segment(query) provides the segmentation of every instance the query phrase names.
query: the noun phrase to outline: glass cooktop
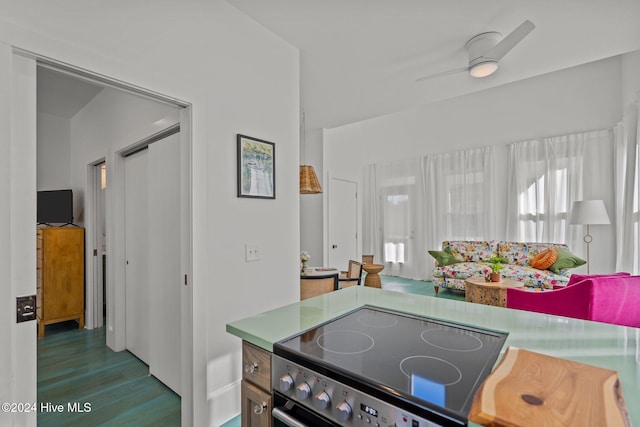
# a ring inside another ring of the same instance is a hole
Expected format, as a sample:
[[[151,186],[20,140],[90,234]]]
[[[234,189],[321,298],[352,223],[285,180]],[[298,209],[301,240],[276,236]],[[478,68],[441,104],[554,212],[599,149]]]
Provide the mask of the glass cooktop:
[[[379,390],[388,390],[419,406],[437,405],[466,417],[475,391],[491,371],[508,334],[504,332],[481,329],[428,318],[365,306],[294,337],[274,344],[274,353],[286,358],[292,358],[310,368],[320,369],[327,376],[337,373],[349,378],[355,383]]]

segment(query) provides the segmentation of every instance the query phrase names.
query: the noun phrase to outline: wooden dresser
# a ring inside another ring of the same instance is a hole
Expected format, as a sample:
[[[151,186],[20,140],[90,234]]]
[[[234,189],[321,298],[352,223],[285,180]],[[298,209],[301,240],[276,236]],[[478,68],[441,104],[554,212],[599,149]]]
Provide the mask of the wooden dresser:
[[[271,383],[271,353],[244,340],[242,353],[243,365],[243,377],[241,387],[241,423],[242,427],[272,427],[272,421],[271,414],[272,406]]]
[[[84,228],[66,226],[68,227],[38,227],[37,232],[37,282],[36,311],[38,326],[38,337],[44,337],[45,331],[45,325],[64,321],[78,319],[79,328],[84,328]]]

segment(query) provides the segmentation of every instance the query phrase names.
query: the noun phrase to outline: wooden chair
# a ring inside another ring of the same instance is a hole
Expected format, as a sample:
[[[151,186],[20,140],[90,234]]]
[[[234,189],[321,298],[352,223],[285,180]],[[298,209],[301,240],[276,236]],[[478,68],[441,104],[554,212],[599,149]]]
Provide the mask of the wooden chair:
[[[362,263],[350,259],[348,270],[341,272],[338,280],[339,282],[339,289],[341,289],[352,286],[360,285],[361,281],[362,267]]]
[[[338,282],[338,276],[337,272],[332,274],[300,277],[300,300],[304,300],[313,297],[334,291],[339,289]]]
[[[362,264],[372,264],[374,263],[373,258],[374,260],[374,255],[362,255]]]

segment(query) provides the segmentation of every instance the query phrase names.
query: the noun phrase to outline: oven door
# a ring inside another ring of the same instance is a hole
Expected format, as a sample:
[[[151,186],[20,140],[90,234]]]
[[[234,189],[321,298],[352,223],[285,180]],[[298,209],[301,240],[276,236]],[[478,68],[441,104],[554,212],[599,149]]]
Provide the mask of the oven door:
[[[274,407],[272,411],[272,419],[274,427],[339,427],[339,424],[335,424],[315,413],[311,410],[288,399],[277,392],[274,392]]]

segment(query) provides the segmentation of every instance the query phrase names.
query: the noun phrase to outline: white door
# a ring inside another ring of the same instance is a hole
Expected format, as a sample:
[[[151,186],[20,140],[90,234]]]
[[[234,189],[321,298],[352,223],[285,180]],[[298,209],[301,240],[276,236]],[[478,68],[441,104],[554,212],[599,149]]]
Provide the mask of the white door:
[[[146,149],[130,155],[125,158],[125,248],[126,254],[125,281],[126,348],[144,362],[149,365],[149,311],[148,296],[149,292],[148,281],[149,270],[148,259],[148,157]]]
[[[328,196],[328,266],[337,268],[342,270],[346,270],[349,259],[358,260],[358,247],[357,233],[358,227],[357,202],[357,183],[353,180],[335,177],[329,177]]]
[[[180,305],[182,284],[181,280],[180,211],[180,134],[174,134],[164,139],[153,143],[148,148],[149,193],[148,238],[149,257],[150,353],[149,372],[180,395],[181,389],[181,316]]]

